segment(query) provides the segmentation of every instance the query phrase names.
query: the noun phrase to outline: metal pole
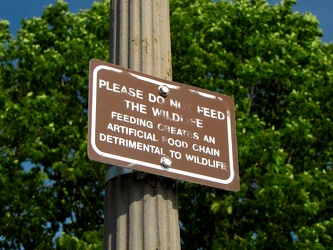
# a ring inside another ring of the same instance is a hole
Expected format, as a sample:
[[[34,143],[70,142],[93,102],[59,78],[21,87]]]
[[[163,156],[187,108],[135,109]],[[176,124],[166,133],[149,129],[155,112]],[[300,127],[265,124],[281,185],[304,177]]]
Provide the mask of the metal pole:
[[[113,166],[107,166],[105,194],[104,249],[136,249],[160,249],[180,249],[180,237],[178,219],[177,184],[174,180],[149,174],[137,172]],[[169,0],[115,0],[111,2],[110,35],[110,62],[124,67],[166,79],[172,80],[169,10]]]

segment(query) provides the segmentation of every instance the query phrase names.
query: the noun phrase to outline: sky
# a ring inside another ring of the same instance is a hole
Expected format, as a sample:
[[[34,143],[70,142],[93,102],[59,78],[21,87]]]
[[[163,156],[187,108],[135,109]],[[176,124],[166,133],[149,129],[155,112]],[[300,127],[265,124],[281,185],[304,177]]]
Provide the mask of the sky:
[[[43,14],[44,7],[50,4],[55,4],[57,0],[0,0],[0,19],[4,19],[10,21],[10,26],[11,32],[14,36],[19,29],[21,20],[25,18],[28,19],[32,17],[39,17]],[[300,13],[309,12],[316,16],[320,23],[319,26],[322,30],[324,34],[321,41],[328,42],[333,42],[333,0],[297,0],[297,4],[292,8]],[[75,13],[81,9],[89,9],[94,1],[95,0],[67,0],[69,7],[70,11]],[[280,2],[280,0],[267,0],[272,4]]]

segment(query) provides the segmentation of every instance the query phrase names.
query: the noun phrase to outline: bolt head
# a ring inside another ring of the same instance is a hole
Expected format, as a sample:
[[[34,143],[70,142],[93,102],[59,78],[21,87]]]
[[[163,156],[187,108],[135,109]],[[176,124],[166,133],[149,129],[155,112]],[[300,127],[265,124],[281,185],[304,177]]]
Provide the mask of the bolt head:
[[[169,157],[165,156],[161,158],[161,166],[165,168],[170,168],[172,164],[172,159]]]
[[[162,95],[160,96],[167,97],[169,93],[169,89],[168,86],[164,85],[163,85],[159,87],[159,93]]]

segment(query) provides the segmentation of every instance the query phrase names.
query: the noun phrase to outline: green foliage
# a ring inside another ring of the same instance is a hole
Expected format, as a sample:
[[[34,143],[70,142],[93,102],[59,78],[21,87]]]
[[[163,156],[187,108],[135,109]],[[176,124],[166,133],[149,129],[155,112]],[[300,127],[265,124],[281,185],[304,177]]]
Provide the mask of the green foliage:
[[[101,238],[103,238],[102,232],[94,231],[93,232],[87,231],[89,232],[85,232],[82,236],[83,239],[78,239],[77,237],[73,236],[66,235],[66,234],[57,239],[57,249],[66,250],[99,250],[103,249],[103,244],[102,246]]]
[[[331,222],[332,218],[332,184],[333,134],[331,116],[333,109],[331,98],[333,86],[332,67],[332,45],[322,44],[319,39],[321,35],[316,18],[310,14],[292,13],[292,6],[296,1],[285,0],[273,7],[263,0],[207,1],[173,1],[171,7],[173,63],[173,75],[175,80],[231,95],[235,98],[241,189],[237,194],[183,183],[180,188],[180,219],[183,224],[182,237],[185,249],[324,249],[332,244]]]
[[[333,176],[332,172],[333,152],[332,96],[333,88],[333,48],[331,44],[324,44],[318,39],[321,35],[316,18],[310,14],[292,13],[293,0],[285,0],[273,7],[263,0],[212,1],[208,0],[172,0],[170,4],[174,80],[231,95],[235,98],[241,190],[236,193],[180,182],[179,191],[182,249],[329,249],[333,243]],[[88,64],[90,59],[97,58],[106,61],[108,56],[109,24],[109,0],[94,3],[91,10],[71,14],[65,1],[58,1],[56,5],[47,7],[41,17],[22,21],[22,27],[16,38],[10,37],[8,21],[0,21],[0,249],[101,249],[103,220],[103,164],[89,161],[86,154],[87,124]]]
[[[1,206],[0,249],[53,249],[55,245],[54,237],[61,229],[64,233],[56,243],[62,249],[67,241],[73,243],[77,249],[98,249],[96,238],[88,240],[88,231],[93,235],[99,234],[98,240],[102,243],[101,229],[103,225],[103,194],[104,190],[103,175],[104,165],[88,161],[86,153],[87,123],[88,68],[90,58],[99,58],[105,61],[108,56],[109,10],[109,1],[96,2],[89,11],[80,11],[77,15],[69,13],[67,3],[59,0],[56,5],[47,7],[41,18],[34,18],[22,21],[22,27],[15,39],[9,36],[8,23],[4,22],[0,23],[1,41],[0,53],[1,59],[0,90],[0,202]]]

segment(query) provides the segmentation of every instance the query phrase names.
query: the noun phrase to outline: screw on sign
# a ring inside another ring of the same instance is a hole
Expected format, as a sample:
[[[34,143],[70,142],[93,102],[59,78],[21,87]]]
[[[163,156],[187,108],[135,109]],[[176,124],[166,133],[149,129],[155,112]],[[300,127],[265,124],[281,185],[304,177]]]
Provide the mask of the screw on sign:
[[[169,93],[169,89],[168,86],[164,85],[163,85],[159,87],[159,92],[163,97],[167,97]]]
[[[165,156],[161,158],[161,165],[166,168],[170,168],[172,164],[172,159],[169,157]]]
[[[172,178],[233,191],[239,191],[239,179],[235,121],[233,99],[229,96],[183,84],[169,81],[126,69],[112,64],[93,59],[90,63],[89,100],[89,121],[88,156],[92,159],[97,161]]]

